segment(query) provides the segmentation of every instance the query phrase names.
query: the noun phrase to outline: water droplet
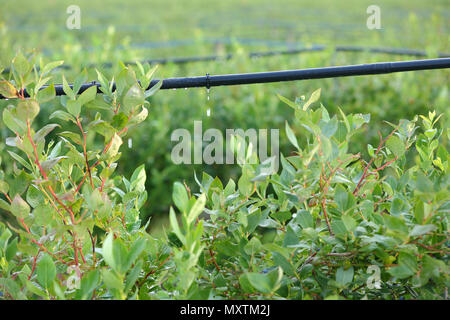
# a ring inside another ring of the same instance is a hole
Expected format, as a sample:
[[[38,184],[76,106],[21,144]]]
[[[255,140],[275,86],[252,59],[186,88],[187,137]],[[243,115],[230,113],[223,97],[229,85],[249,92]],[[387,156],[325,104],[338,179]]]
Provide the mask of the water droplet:
[[[211,110],[209,107],[206,112],[208,118],[209,116],[210,118]]]

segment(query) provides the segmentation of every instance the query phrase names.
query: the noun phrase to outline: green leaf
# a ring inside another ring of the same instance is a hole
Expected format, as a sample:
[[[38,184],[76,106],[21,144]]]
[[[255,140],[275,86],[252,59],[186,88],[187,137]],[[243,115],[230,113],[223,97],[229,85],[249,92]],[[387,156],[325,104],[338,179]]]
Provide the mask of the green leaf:
[[[22,219],[26,218],[29,215],[30,211],[30,207],[22,198],[19,194],[16,194],[11,204],[11,211],[17,218]]]
[[[116,130],[121,130],[124,128],[128,121],[128,118],[124,113],[120,112],[122,113],[115,114],[112,119],[111,124]]]
[[[3,193],[8,193],[9,189],[9,186],[7,182],[3,180],[0,180],[0,192]]]
[[[351,132],[351,130],[348,118],[347,117],[344,113],[340,107],[338,107],[339,110],[344,122],[346,129],[347,129],[347,133]]]
[[[123,289],[123,282],[122,280],[117,274],[110,270],[103,269],[101,270],[102,276],[102,278],[104,282],[109,289],[114,289],[120,291]]]
[[[37,144],[42,141],[45,137],[46,136],[57,127],[60,127],[60,125],[56,124],[49,124],[43,127],[37,132],[36,133],[33,138],[34,142]]]
[[[199,215],[200,215],[204,208],[206,203],[206,196],[205,194],[201,194],[199,198],[196,200],[189,213],[187,217],[187,222],[189,226]]]
[[[96,132],[100,134],[105,137],[106,140],[110,140],[112,138],[116,131],[112,125],[105,121],[101,120],[97,120],[90,123],[89,122],[89,127]]]
[[[141,239],[136,240],[129,251],[127,258],[127,270],[134,264],[136,260],[139,256],[145,249],[147,244],[147,239],[143,238],[139,238]]]
[[[90,87],[86,90],[79,96],[77,100],[80,106],[82,106],[95,99],[97,92],[97,86],[94,86]]]
[[[296,214],[295,221],[303,228],[314,228],[314,222],[311,213],[305,210],[299,210]]]
[[[45,65],[41,71],[41,75],[44,75],[63,64],[65,62],[62,60],[58,61],[51,62]]]
[[[343,212],[347,211],[349,209],[354,205],[355,201],[355,199],[353,195],[349,192],[341,185],[337,185],[335,189],[335,201],[337,204],[339,209]]]
[[[142,110],[138,113],[133,115],[130,120],[129,123],[130,125],[134,125],[138,124],[142,122],[147,118],[148,114],[148,110],[146,107],[142,106]]]
[[[18,240],[17,236],[16,238],[15,238],[11,241],[10,242],[7,247],[5,253],[5,257],[7,261],[11,261],[15,256],[18,250],[17,246]]]
[[[75,95],[73,91],[70,87],[64,75],[63,76],[62,78],[63,82],[63,90],[68,97],[73,100],[75,97]]]
[[[44,172],[48,173],[52,167],[53,168],[57,163],[59,163],[61,160],[69,158],[66,156],[60,156],[58,157],[46,160],[42,162],[41,161],[41,166],[44,171]]]
[[[56,277],[56,268],[54,263],[52,259],[48,254],[44,254],[43,258],[38,262],[36,269],[37,279],[40,284],[45,288],[47,288],[47,289],[51,287]]]
[[[41,90],[40,89],[36,95],[36,100],[40,103],[44,103],[50,101],[54,99],[56,95],[55,88],[53,84],[52,84],[47,87]]]
[[[180,241],[184,244],[186,243],[186,239],[184,235],[182,233],[179,227],[177,219],[174,211],[172,207],[170,207],[169,218],[171,227],[173,231]]]
[[[54,112],[49,116],[49,119],[51,119],[55,118],[60,119],[64,121],[66,121],[70,120],[74,122],[75,122],[75,118],[70,114],[66,112],[61,110],[58,110]]]
[[[125,292],[128,292],[133,286],[136,282],[142,269],[143,263],[142,259],[141,261],[140,259],[135,265],[131,271],[129,273],[126,278],[126,281]]]
[[[257,237],[254,237],[245,245],[244,250],[248,255],[253,255],[261,251],[262,245],[260,241]]]
[[[0,250],[5,250],[9,240],[12,235],[11,231],[9,229],[5,229],[0,235]]]
[[[342,221],[344,224],[346,228],[349,232],[351,232],[356,228],[357,224],[355,219],[349,214],[345,214],[343,215],[342,216]]]
[[[3,111],[2,115],[3,121],[5,124],[11,131],[16,132],[25,132],[26,128],[26,124],[14,116],[10,110],[6,108]]]
[[[4,200],[2,199],[0,199],[0,208],[6,211],[10,211],[11,210],[10,208],[10,204]]]
[[[130,179],[130,190],[132,190],[136,191],[140,193],[145,191],[146,173],[145,168],[145,164],[143,164],[136,168],[132,175]]]
[[[83,143],[80,135],[76,133],[68,131],[66,131],[58,133],[58,135],[69,138],[70,139],[76,144],[78,145],[82,145],[82,143]]]
[[[286,134],[290,142],[295,146],[297,150],[300,150],[297,140],[297,139],[294,133],[290,127],[287,121],[285,121],[285,126]]]
[[[338,122],[336,118],[334,116],[332,119],[325,123],[324,124],[321,120],[321,125],[320,125],[322,133],[322,134],[328,138],[331,138],[336,132],[338,128]]]
[[[409,234],[409,236],[420,236],[425,234],[436,230],[437,228],[437,226],[432,224],[428,224],[426,225],[415,225],[413,229]]]
[[[100,89],[103,93],[107,94],[111,94],[110,86],[109,85],[108,81],[100,71],[96,69],[97,77],[101,85]]]
[[[279,94],[277,94],[277,97],[283,102],[289,106],[294,109],[297,109],[298,107],[295,103],[284,97]]]
[[[147,98],[155,94],[161,87],[163,83],[163,80],[159,80],[158,83],[148,90],[145,91],[145,98]]]
[[[405,222],[402,217],[398,217],[386,215],[383,215],[384,220],[387,227],[388,228],[396,232],[394,233],[396,234],[400,233],[407,234],[408,234],[408,228],[405,223]]]
[[[250,179],[252,178],[251,173],[248,167],[249,166],[244,166],[242,170],[242,174],[238,181],[238,188],[240,193],[245,196],[250,196],[253,191],[253,184]]]
[[[354,270],[353,266],[347,269],[346,269],[343,267],[341,267],[337,270],[336,275],[336,282],[345,287],[346,286],[352,282],[354,274]]]
[[[291,219],[292,215],[289,211],[276,211],[276,212],[271,214],[272,217],[282,223],[284,223],[290,219]]]
[[[11,151],[8,150],[8,152],[11,156],[12,157],[17,161],[23,166],[31,171],[33,171],[30,165],[21,157],[15,153]]]
[[[90,299],[91,296],[94,290],[99,285],[100,277],[100,272],[97,270],[93,270],[85,274],[81,280],[80,287],[80,289],[77,294],[77,299],[83,299],[81,300]]]
[[[14,69],[18,74],[23,76],[30,71],[32,66],[31,65],[30,63],[20,51],[13,60],[12,63]]]
[[[312,103],[314,103],[319,100],[321,94],[321,90],[320,88],[315,91],[314,91],[308,101],[302,106],[303,111],[306,111]]]
[[[386,145],[389,149],[392,152],[400,158],[405,153],[406,149],[405,143],[397,136],[396,135],[392,135],[386,142]]]
[[[44,203],[44,198],[40,190],[33,185],[30,185],[27,191],[26,197],[26,201],[34,208],[38,206],[40,203]]]
[[[17,97],[17,91],[15,87],[10,82],[6,81],[0,81],[0,95],[4,96],[6,98],[13,98]]]
[[[252,286],[249,281],[247,273],[242,273],[239,278],[239,282],[240,286],[244,292],[249,293],[251,293],[255,292],[254,288]]]
[[[84,70],[78,75],[76,77],[73,84],[73,89],[74,95],[78,94],[79,91],[82,85],[86,82],[88,78],[87,71],[86,69],[82,69]]]
[[[73,115],[74,117],[78,117],[80,114],[81,110],[81,106],[79,101],[77,100],[68,100],[67,103],[66,107],[69,113]]]
[[[113,234],[111,231],[108,235],[104,241],[102,251],[103,257],[106,263],[115,271],[121,274],[125,273],[128,265],[128,254],[126,249],[121,240],[119,239],[113,240]]]
[[[247,273],[247,277],[251,285],[258,291],[262,293],[269,294],[274,292],[280,287],[283,274],[283,270],[279,267],[266,274],[256,273]]]
[[[123,142],[121,137],[117,134],[115,133],[112,139],[110,146],[105,155],[108,159],[113,157],[116,156],[119,150],[119,149]]]
[[[27,119],[31,122],[38,114],[40,110],[39,103],[35,100],[29,99],[25,99],[27,100],[21,100],[18,104],[16,108],[16,113],[19,119],[25,122],[26,124]]]
[[[299,241],[299,237],[298,236],[290,225],[288,224],[286,233],[285,234],[283,242],[283,246],[285,247],[298,245]]]
[[[281,267],[286,274],[291,276],[295,276],[295,270],[291,262],[284,256],[279,252],[275,251],[272,253],[273,260],[276,265]]]
[[[413,255],[402,252],[399,255],[398,262],[398,266],[390,268],[388,271],[390,274],[398,279],[404,279],[409,277],[415,274],[418,270],[417,262],[415,257]]]
[[[128,114],[130,110],[132,110],[139,105],[143,104],[145,100],[145,97],[141,89],[138,84],[134,84],[127,92],[123,100],[123,106],[127,112],[124,113]]]
[[[38,204],[33,211],[33,215],[35,219],[35,223],[38,225],[43,226],[49,226],[54,220],[54,216],[53,214],[57,212],[53,209],[50,209],[48,205],[43,202],[39,204]]]
[[[172,197],[174,202],[178,209],[182,212],[187,212],[188,206],[189,201],[187,192],[184,186],[179,182],[175,182],[174,184]]]
[[[114,238],[113,237],[113,232],[109,233],[103,243],[102,250],[102,254],[105,261],[109,266],[113,267],[114,263],[113,248],[113,242]]]
[[[30,281],[29,280],[25,280],[25,285],[28,291],[43,298],[47,298],[47,296],[45,292],[39,288],[34,284]]]

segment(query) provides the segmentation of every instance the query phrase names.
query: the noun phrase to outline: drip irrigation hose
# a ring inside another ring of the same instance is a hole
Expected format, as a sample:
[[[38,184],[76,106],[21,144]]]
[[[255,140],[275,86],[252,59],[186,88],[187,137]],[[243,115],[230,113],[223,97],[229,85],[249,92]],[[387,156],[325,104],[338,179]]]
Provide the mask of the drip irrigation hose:
[[[342,66],[280,71],[237,74],[215,75],[206,74],[205,76],[174,78],[163,79],[161,89],[168,89],[210,87],[267,83],[316,79],[383,74],[424,70],[443,69],[450,68],[450,58],[441,58],[437,59],[415,60],[407,61],[376,63]],[[81,85],[79,92],[80,94],[92,86],[97,86],[97,91],[100,92],[100,84],[95,81]],[[56,95],[65,95],[62,85],[55,85],[55,89]],[[161,80],[155,79],[150,82],[148,89],[156,85]],[[29,97],[28,93],[24,90],[24,96]],[[113,84],[113,90],[115,90],[115,84]],[[4,97],[0,96],[3,100]]]

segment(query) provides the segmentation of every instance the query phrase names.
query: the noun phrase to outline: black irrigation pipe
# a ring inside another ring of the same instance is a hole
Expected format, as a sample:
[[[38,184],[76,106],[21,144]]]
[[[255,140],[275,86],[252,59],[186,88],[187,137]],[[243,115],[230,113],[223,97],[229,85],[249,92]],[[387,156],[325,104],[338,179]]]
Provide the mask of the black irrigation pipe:
[[[379,53],[393,55],[402,55],[420,57],[427,57],[427,53],[424,51],[403,48],[399,49],[391,48],[373,48],[354,46],[338,46],[334,48],[336,52],[360,52]],[[229,54],[222,56],[219,55],[188,57],[157,59],[151,59],[144,61],[153,64],[166,64],[171,63],[176,64],[180,64],[203,61],[213,61],[228,60],[233,58],[234,54]],[[294,49],[276,50],[261,52],[250,52],[248,56],[251,58],[264,57],[280,55],[290,55],[311,52],[318,52],[325,51],[328,47],[321,45],[315,45],[311,47]],[[450,57],[450,54],[446,53],[438,53],[438,58],[445,58]],[[113,66],[109,62],[102,65],[108,67]]]
[[[174,78],[163,79],[161,89],[195,88],[204,87],[208,88],[219,86],[242,85],[247,84],[266,83],[290,81],[332,78],[354,76],[371,75],[424,70],[441,69],[450,68],[450,58],[442,58],[438,59],[431,59],[393,62],[375,63],[354,65],[293,70],[239,74],[215,75],[210,75],[194,77]],[[93,86],[97,86],[97,91],[100,92],[100,84],[95,81],[81,85],[80,93]],[[65,95],[62,85],[55,85],[56,95]],[[151,81],[148,89],[156,85],[160,80],[156,79]],[[23,95],[28,96],[25,90]],[[115,90],[115,83],[112,88]],[[0,95],[0,98],[5,98]]]

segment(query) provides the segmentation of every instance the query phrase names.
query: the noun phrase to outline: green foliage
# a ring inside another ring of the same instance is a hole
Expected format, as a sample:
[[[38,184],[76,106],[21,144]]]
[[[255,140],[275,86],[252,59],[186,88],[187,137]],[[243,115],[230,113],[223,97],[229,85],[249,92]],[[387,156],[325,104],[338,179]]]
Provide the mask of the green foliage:
[[[395,299],[400,298],[443,299],[448,285],[447,249],[448,235],[449,175],[448,132],[435,112],[391,125],[390,134],[380,134],[377,147],[369,145],[355,152],[359,136],[370,129],[370,114],[345,113],[340,109],[334,114],[319,103],[321,91],[316,89],[309,99],[299,99],[294,102],[280,96],[293,110],[293,120],[284,124],[286,141],[292,145],[286,154],[280,156],[281,172],[264,173],[266,162],[258,163],[256,153],[250,147],[239,163],[240,177],[225,184],[204,172],[200,179],[194,176],[201,194],[192,194],[186,184],[174,182],[172,198],[175,207],[169,210],[170,227],[159,240],[147,233],[149,223],[141,223],[140,212],[147,199],[145,165],[136,168],[129,179],[119,174],[124,139],[131,128],[140,124],[148,115],[148,99],[156,90],[144,90],[155,71],[148,65],[140,65],[136,71],[122,64],[113,78],[96,71],[101,93],[97,94],[96,88],[79,93],[80,84],[88,80],[85,71],[75,78],[72,89],[63,77],[65,96],[56,98],[50,77],[43,76],[60,62],[50,63],[49,67],[33,68],[33,60],[19,54],[14,60],[4,91],[12,97],[3,111],[3,121],[14,135],[6,140],[11,168],[0,176],[1,208],[8,213],[8,224],[0,224],[0,290],[6,299],[247,299]],[[58,121],[37,127],[42,103],[52,103],[58,107],[48,119]],[[378,282],[371,270],[380,269]],[[25,99],[22,89],[26,89],[31,97]],[[112,78],[116,84],[116,91],[111,90]],[[236,136],[235,146],[244,142]],[[255,164],[247,163],[245,159],[257,160]]]
[[[63,77],[64,90],[67,96],[56,98],[53,83],[44,89],[38,90],[51,79],[43,76],[62,62],[51,63],[37,70],[32,67],[32,61],[20,54],[13,61],[11,74],[12,80],[2,80],[2,90],[7,89],[10,99],[4,113],[3,121],[16,137],[7,138],[7,143],[15,152],[8,150],[14,165],[12,176],[6,177],[2,173],[0,187],[5,199],[1,199],[2,209],[8,211],[15,221],[8,224],[10,228],[1,227],[1,287],[5,297],[16,298],[39,298],[84,299],[113,297],[123,299],[136,294],[138,277],[142,276],[145,255],[159,252],[157,247],[150,247],[149,242],[153,241],[142,226],[139,212],[148,197],[144,186],[146,178],[144,166],[137,168],[129,180],[114,173],[121,155],[120,148],[128,130],[145,119],[142,112],[150,103],[142,98],[146,93],[139,83],[133,70],[123,66],[120,72],[114,77],[118,83],[118,90],[111,92],[107,81],[100,74],[100,79],[108,88],[100,87],[105,94],[97,95],[97,87],[92,87],[79,94],[80,85],[88,80],[86,72],[80,73],[71,89]],[[40,103],[58,99],[63,110],[56,110],[50,118],[57,118],[61,122],[47,124],[38,130],[34,129],[33,121],[40,112]],[[108,108],[95,113],[93,119],[89,118],[89,109],[94,108],[102,101],[109,101]],[[25,99],[22,89],[26,89],[31,97]],[[61,126],[66,131],[58,132]],[[118,115],[122,117],[117,125]]]
[[[439,118],[433,112],[426,116],[416,117],[411,121],[403,120],[385,137],[380,136],[379,146],[366,158],[362,153],[350,153],[349,147],[357,133],[366,130],[370,117],[362,114],[332,115],[322,106],[314,108],[310,105],[319,99],[320,91],[316,91],[306,103],[294,103],[284,98],[280,98],[295,110],[295,121],[290,125],[286,122],[286,136],[295,148],[289,157],[281,157],[282,173],[256,178],[258,169],[265,164],[241,164],[242,175],[237,184],[231,179],[224,189],[219,180],[204,174],[201,182],[197,180],[203,197],[207,195],[203,218],[189,228],[179,228],[173,209],[170,213],[173,236],[168,238],[175,251],[186,251],[186,235],[199,233],[197,229],[203,227],[202,239],[197,241],[197,247],[205,247],[196,267],[197,282],[193,283],[184,298],[196,298],[200,293],[209,298],[256,299],[266,298],[291,299],[443,299],[446,294],[449,273],[447,262],[449,185],[448,180],[449,155],[445,147],[448,137],[445,130],[438,127]],[[183,214],[183,221],[187,220],[191,200],[182,184],[176,182],[172,199]],[[173,260],[177,269],[190,278],[188,254],[185,261]],[[372,268],[380,269],[378,285],[373,286]],[[414,156],[415,164],[409,167],[405,156]],[[303,138],[298,140],[294,132]]]

